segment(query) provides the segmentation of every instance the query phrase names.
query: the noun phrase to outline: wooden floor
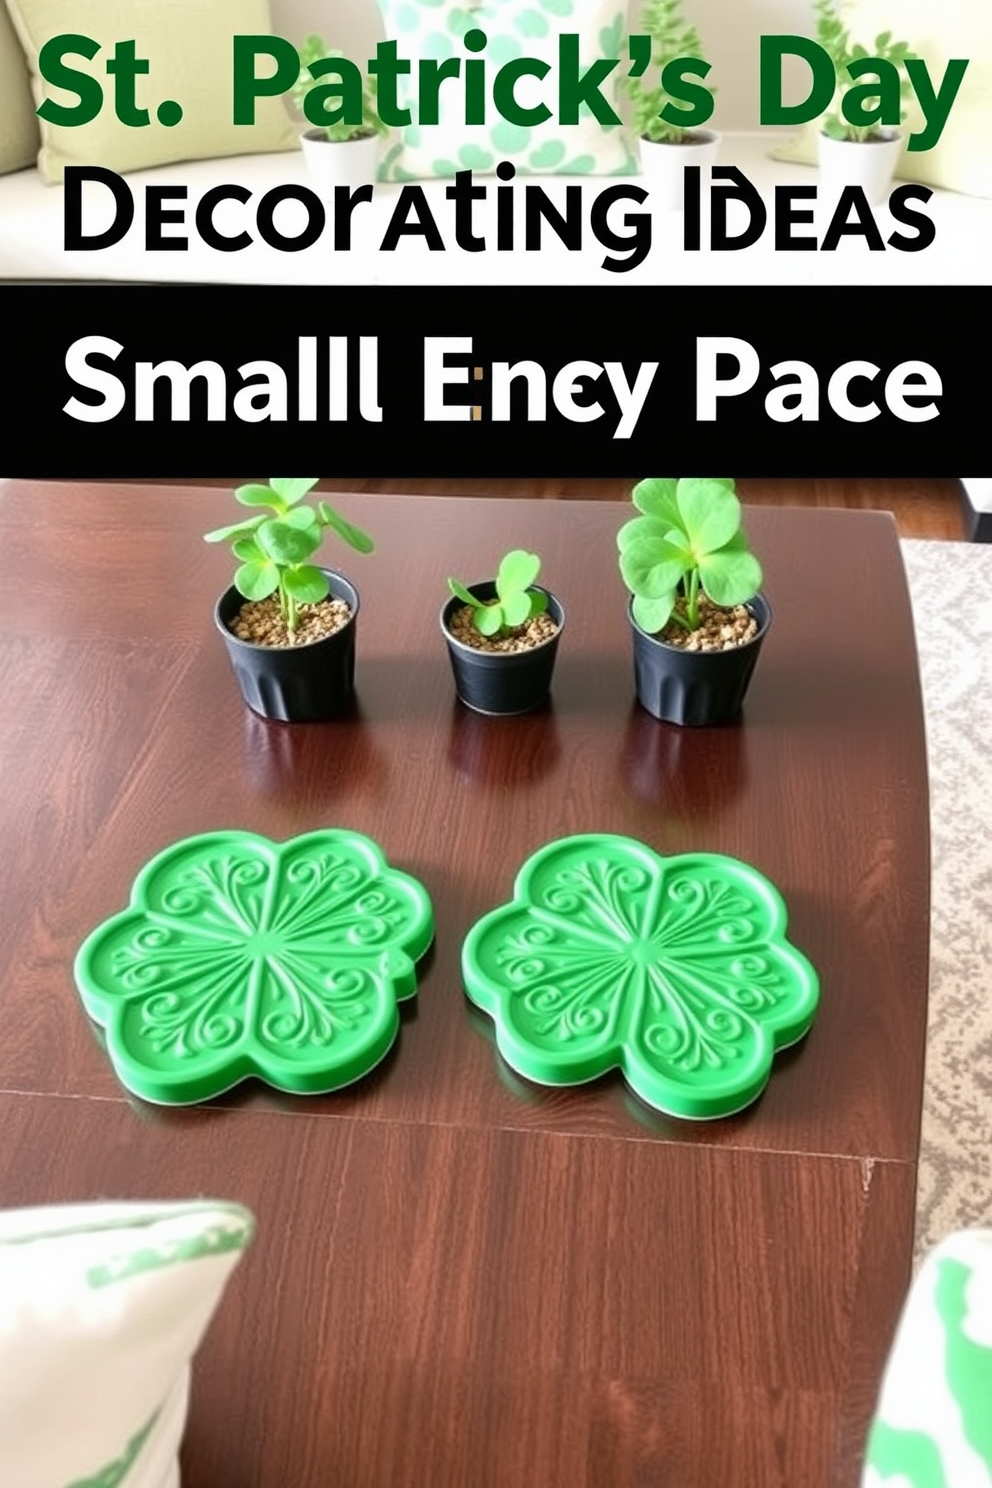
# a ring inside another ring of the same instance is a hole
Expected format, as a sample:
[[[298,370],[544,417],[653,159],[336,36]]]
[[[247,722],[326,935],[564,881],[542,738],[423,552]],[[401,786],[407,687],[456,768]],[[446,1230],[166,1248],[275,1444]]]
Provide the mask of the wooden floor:
[[[890,480],[846,479],[785,479],[741,478],[736,485],[744,503],[892,510],[901,537],[962,541],[967,535],[959,482],[954,479],[910,479]],[[607,499],[626,500],[636,478],[489,479],[476,477],[463,479],[357,479],[321,480],[321,488],[329,491],[356,490],[387,494],[417,493],[468,496],[538,497],[546,499]]]

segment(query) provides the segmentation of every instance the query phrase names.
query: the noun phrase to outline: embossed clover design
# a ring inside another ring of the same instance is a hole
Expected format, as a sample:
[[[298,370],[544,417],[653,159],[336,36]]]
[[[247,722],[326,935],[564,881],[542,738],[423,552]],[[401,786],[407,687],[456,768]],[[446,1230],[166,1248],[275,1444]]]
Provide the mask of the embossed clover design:
[[[616,1068],[645,1103],[672,1115],[702,1119],[732,1114],[756,1100],[769,1079],[774,1053],[804,1037],[813,1022],[819,998],[819,980],[812,966],[786,939],[787,911],[778,890],[752,867],[728,856],[703,853],[664,858],[634,839],[601,834],[570,837],[543,847],[525,863],[516,880],[513,901],[487,914],[472,927],[462,950],[463,977],[469,997],[494,1018],[497,1046],[514,1071],[541,1084],[568,1085],[590,1081]]]
[[[323,1093],[361,1078],[385,1056],[399,1032],[398,1002],[416,993],[416,963],[433,938],[433,912],[427,892],[415,879],[390,867],[373,840],[354,832],[326,828],[279,843],[245,831],[214,832],[177,842],[147,863],[134,881],[129,908],[98,925],[79,949],[73,970],[88,1015],[105,1028],[107,1049],[117,1075],[128,1089],[148,1100],[179,1104],[212,1098],[253,1075],[279,1089],[299,1093]]]

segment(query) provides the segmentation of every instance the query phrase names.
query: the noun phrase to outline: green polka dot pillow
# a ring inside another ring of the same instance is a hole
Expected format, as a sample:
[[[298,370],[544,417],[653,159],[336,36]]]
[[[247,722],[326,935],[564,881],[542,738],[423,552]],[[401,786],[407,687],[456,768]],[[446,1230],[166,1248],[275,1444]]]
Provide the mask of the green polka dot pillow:
[[[576,175],[637,174],[638,166],[622,124],[602,124],[583,103],[577,124],[558,124],[559,36],[576,35],[581,71],[602,58],[620,58],[620,64],[601,85],[600,93],[617,115],[617,81],[624,71],[626,36],[625,7],[621,0],[486,0],[474,6],[463,0],[378,0],[388,38],[396,42],[399,58],[411,61],[410,76],[399,81],[400,105],[411,109],[411,124],[395,131],[380,160],[380,179],[395,181],[454,176],[460,170],[491,174],[501,161],[509,161],[519,174],[548,173]],[[501,66],[520,57],[536,58],[551,67],[544,79],[522,76],[514,88],[515,101],[526,110],[546,103],[553,117],[529,127],[503,119],[492,102],[492,82]],[[440,84],[437,124],[419,123],[417,81],[419,60],[461,59],[461,74]],[[485,63],[486,123],[465,125],[464,62],[475,59]],[[465,45],[466,32],[481,30],[487,39],[483,51],[475,52]]]

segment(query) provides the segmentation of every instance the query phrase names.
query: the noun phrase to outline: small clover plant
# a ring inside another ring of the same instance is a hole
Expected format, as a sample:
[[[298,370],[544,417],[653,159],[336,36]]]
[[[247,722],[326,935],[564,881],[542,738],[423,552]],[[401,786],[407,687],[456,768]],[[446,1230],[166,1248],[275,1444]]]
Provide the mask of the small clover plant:
[[[338,106],[330,110],[331,114],[342,111],[342,97],[337,85],[344,82],[336,71],[328,78],[314,68],[325,59],[343,59],[346,54],[339,49],[328,47],[319,35],[308,35],[299,48],[300,71],[297,81],[290,90],[290,97],[310,124],[323,133],[330,142],[341,142],[387,134],[387,129],[378,112],[374,79],[362,78],[362,123],[358,124],[329,116],[322,100],[310,96],[316,88],[331,86]],[[349,62],[349,69],[355,65]]]
[[[867,92],[867,83],[855,82],[848,70],[850,64],[864,61],[870,56],[889,62],[900,70],[900,95],[903,100],[908,99],[912,91],[912,85],[905,69],[905,62],[914,56],[908,43],[894,40],[890,30],[876,36],[871,54],[863,44],[851,42],[849,32],[841,20],[835,0],[817,0],[813,7],[816,18],[816,41],[833,63],[837,85],[832,110],[823,121],[822,131],[831,138],[855,142],[865,142],[880,136],[880,128],[876,119],[862,125],[851,123],[840,110],[845,94],[857,86],[861,109],[865,110],[872,99]],[[877,80],[878,72],[868,74]],[[900,118],[907,118],[905,108]]]
[[[689,122],[680,116],[693,112],[696,107],[674,98],[665,87],[663,74],[667,65],[680,59],[691,58],[701,63],[705,62],[699,32],[682,14],[684,0],[645,0],[640,23],[640,31],[652,41],[651,68],[659,80],[653,84],[642,77],[625,77],[623,85],[632,105],[632,124],[637,135],[652,142],[681,143],[692,132]]]
[[[633,617],[642,630],[655,634],[671,620],[689,632],[699,627],[699,597],[703,591],[716,606],[733,607],[755,597],[762,583],[762,569],[750,550],[741,525],[741,509],[733,480],[706,478],[658,479],[641,480],[633,489],[632,502],[642,514],[624,523],[617,536],[621,577],[633,596]],[[684,614],[675,604],[680,595],[684,602]]]
[[[320,546],[327,528],[362,554],[374,551],[373,538],[347,521],[322,499],[315,507],[303,503],[303,499],[317,483],[316,479],[271,479],[268,484],[248,484],[235,489],[235,499],[246,506],[262,506],[270,510],[205,534],[203,540],[213,543],[228,541],[240,565],[234,576],[234,585],[246,600],[260,601],[278,592],[281,613],[291,634],[296,631],[298,604],[319,602],[328,596],[329,582],[321,569],[308,561]]]
[[[495,581],[496,597],[491,601],[481,600],[455,579],[449,577],[448,584],[453,595],[472,608],[473,625],[480,634],[489,637],[508,632],[547,610],[547,596],[543,591],[531,589],[540,571],[541,561],[538,555],[521,550],[512,550],[502,557]]]

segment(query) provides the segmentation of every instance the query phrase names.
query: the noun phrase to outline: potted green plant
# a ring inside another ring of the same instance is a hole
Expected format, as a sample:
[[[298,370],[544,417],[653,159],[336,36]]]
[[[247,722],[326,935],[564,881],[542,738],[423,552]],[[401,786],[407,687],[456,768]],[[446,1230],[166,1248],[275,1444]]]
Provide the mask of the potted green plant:
[[[537,708],[548,695],[565,614],[559,598],[535,582],[542,564],[538,555],[517,548],[502,556],[495,578],[467,586],[450,577],[448,581],[450,596],[442,609],[440,618],[459,699],[477,712],[498,715],[520,714]]]
[[[692,105],[674,97],[666,86],[665,69],[683,59],[692,59],[700,64],[699,78],[708,71],[698,30],[683,17],[683,0],[645,0],[639,30],[652,40],[651,65],[639,76],[625,78],[624,87],[631,102],[633,128],[639,140],[641,170],[658,205],[679,210],[683,205],[685,168],[692,165],[708,169],[715,160],[719,144],[718,132],[692,124],[692,117],[702,109],[708,119],[713,103]],[[691,87],[712,97],[713,90],[695,82]]]
[[[815,0],[816,41],[833,63],[836,85],[833,101],[817,136],[819,171],[826,198],[835,199],[845,186],[859,186],[872,205],[885,201],[903,146],[902,130],[896,125],[882,125],[876,116],[882,106],[879,98],[864,91],[869,85],[849,72],[850,65],[871,57],[896,66],[900,73],[900,99],[907,99],[912,87],[904,65],[913,55],[907,42],[895,40],[889,30],[876,36],[871,52],[862,44],[852,41],[834,0]],[[866,116],[864,122],[854,123],[843,111],[845,100],[854,88],[858,90],[858,112]],[[877,79],[878,73],[869,71],[868,76]]]
[[[703,725],[728,721],[739,711],[771,619],[771,608],[761,591],[762,566],[751,552],[741,524],[741,510],[733,479],[644,479],[633,488],[632,501],[640,514],[624,523],[617,536],[620,573],[631,595],[628,612],[633,638],[636,691],[641,704],[656,717],[676,724]]]
[[[311,95],[315,89],[326,85],[326,79],[320,71],[312,71],[324,59],[338,59],[346,56],[340,49],[328,47],[319,35],[308,35],[298,50],[301,66],[297,82],[290,91],[290,98],[311,125],[301,134],[301,145],[310,177],[319,193],[328,197],[339,184],[353,188],[363,185],[375,185],[378,165],[379,138],[388,132],[378,113],[374,80],[364,77],[362,81],[362,122],[358,125],[326,117],[327,113]]]
[[[317,485],[315,479],[272,479],[266,484],[251,483],[235,489],[235,500],[248,507],[263,507],[264,511],[205,534],[207,543],[229,542],[239,565],[232,583],[215,605],[215,622],[224,641],[245,702],[263,717],[290,722],[314,721],[334,716],[352,695],[354,676],[356,624],[359,607],[358,590],[344,575],[311,562],[328,529],[359,553],[372,552],[373,540],[322,500],[311,506],[302,499]]]

